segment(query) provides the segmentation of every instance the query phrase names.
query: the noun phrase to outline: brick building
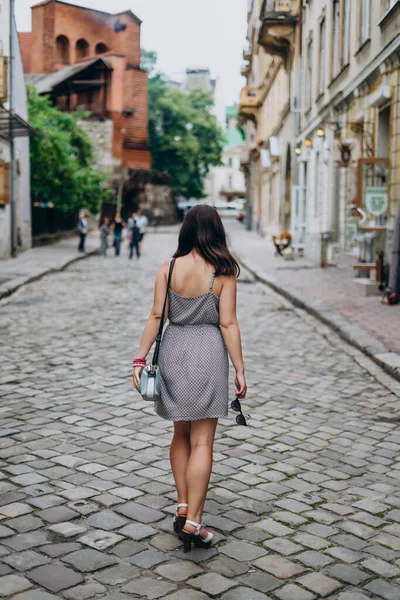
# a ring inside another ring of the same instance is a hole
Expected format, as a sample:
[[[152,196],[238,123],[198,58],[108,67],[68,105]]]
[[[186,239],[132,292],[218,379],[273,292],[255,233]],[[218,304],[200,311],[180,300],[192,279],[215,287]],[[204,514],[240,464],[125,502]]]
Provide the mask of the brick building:
[[[22,55],[27,81],[34,84],[39,93],[49,94],[54,104],[63,110],[73,111],[82,106],[91,111],[91,117],[84,124],[93,139],[99,165],[109,173],[111,181],[116,184],[123,179],[127,180],[131,171],[136,169],[147,170],[151,169],[151,157],[148,147],[148,108],[147,75],[140,67],[140,43],[141,21],[130,11],[114,14],[70,4],[59,0],[46,0],[32,6],[32,31],[19,34]]]

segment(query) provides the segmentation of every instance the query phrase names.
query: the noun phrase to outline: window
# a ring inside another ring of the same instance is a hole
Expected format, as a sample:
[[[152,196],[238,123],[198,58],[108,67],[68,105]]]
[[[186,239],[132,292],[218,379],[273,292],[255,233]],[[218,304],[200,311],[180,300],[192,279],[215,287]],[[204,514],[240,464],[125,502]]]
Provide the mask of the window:
[[[232,189],[233,184],[233,180],[232,176],[229,176],[228,179],[228,188],[231,189]]]
[[[311,38],[307,46],[307,60],[306,83],[306,90],[305,107],[306,112],[311,109],[312,87],[312,70],[313,48],[313,43]]]
[[[85,58],[89,53],[89,45],[86,40],[82,39],[79,39],[76,44],[76,58],[77,60]]]
[[[231,156],[229,159],[228,157],[228,167],[232,167],[233,163]]]
[[[56,40],[56,52],[57,62],[65,65],[70,63],[69,54],[69,41],[67,37],[63,35],[59,35]]]
[[[342,64],[345,65],[349,63],[350,55],[350,30],[351,0],[345,0],[343,5],[344,9],[343,20],[343,51]]]
[[[105,43],[98,43],[95,48],[95,51],[96,55],[104,54],[105,53],[109,50]]]
[[[359,43],[362,44],[366,42],[370,36],[370,0],[360,0],[360,20],[359,39]]]
[[[335,77],[339,73],[340,69],[340,39],[341,29],[340,0],[334,0],[333,5],[333,20],[332,43],[332,76]]]
[[[325,39],[326,35],[325,18],[321,20],[319,30],[319,72],[318,77],[319,81],[318,88],[319,93],[323,93],[325,85],[325,47],[326,43]]]

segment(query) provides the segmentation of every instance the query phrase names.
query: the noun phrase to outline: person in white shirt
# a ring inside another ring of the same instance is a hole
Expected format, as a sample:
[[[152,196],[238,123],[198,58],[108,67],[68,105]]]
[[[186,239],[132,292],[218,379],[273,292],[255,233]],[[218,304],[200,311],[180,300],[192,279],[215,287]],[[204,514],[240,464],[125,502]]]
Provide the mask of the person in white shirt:
[[[140,235],[140,247],[141,249],[142,241],[144,236],[147,231],[149,222],[147,216],[143,215],[141,210],[139,209],[136,214],[135,219],[136,224],[139,229]]]

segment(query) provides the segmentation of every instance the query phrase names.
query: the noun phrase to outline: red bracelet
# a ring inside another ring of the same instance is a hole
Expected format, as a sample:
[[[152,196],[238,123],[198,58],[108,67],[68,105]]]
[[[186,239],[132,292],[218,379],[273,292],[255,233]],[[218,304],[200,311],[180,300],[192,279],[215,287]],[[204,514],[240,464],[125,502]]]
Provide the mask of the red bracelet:
[[[145,367],[147,363],[146,360],[147,359],[139,358],[135,358],[132,363],[133,368],[134,367],[138,366],[139,367]]]

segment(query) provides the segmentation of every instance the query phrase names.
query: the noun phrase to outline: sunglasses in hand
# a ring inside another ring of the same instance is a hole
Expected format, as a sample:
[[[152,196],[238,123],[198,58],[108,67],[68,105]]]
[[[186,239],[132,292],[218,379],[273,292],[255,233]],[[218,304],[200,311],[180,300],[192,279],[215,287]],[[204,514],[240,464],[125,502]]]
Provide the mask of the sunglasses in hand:
[[[231,406],[232,410],[239,413],[236,417],[236,424],[246,426],[250,424],[251,420],[251,416],[247,414],[247,419],[244,415],[242,411],[240,400],[236,397],[235,400],[232,401]]]

